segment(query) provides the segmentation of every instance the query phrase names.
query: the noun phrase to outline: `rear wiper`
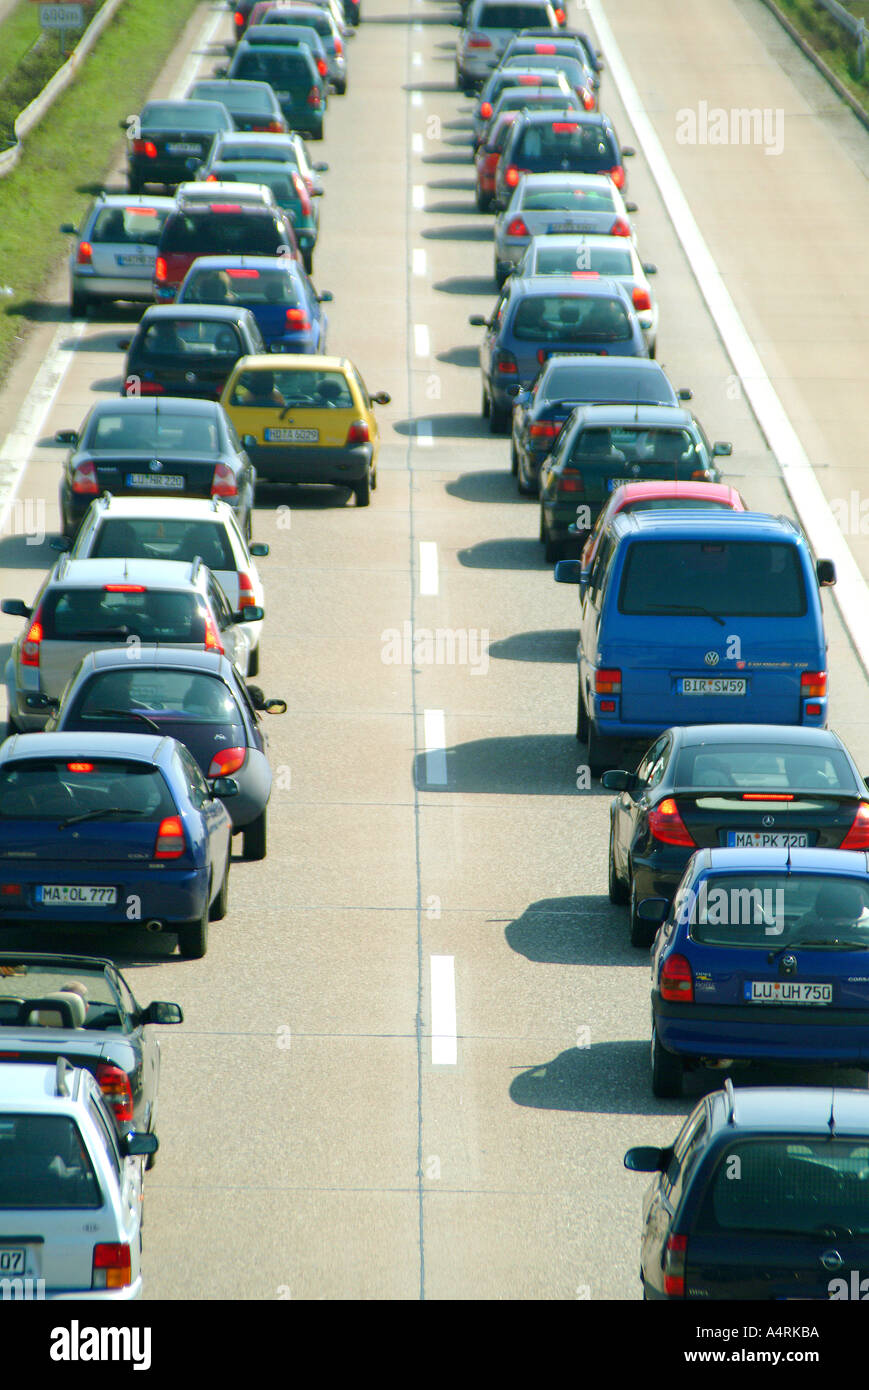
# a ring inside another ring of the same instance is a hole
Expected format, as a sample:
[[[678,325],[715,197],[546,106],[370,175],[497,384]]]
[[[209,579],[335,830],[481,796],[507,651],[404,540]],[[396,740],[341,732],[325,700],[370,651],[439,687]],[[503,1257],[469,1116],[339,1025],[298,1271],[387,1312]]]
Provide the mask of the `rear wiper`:
[[[869,949],[869,942],[865,941],[817,939],[798,939],[790,943],[790,949],[807,946],[822,947],[831,950],[842,950],[853,949],[864,950]]]
[[[141,810],[127,810],[123,808],[101,808],[77,815],[60,822],[58,828],[63,829],[75,824],[116,815],[132,818],[149,814],[148,812]]]
[[[82,714],[83,718],[137,719],[145,723],[157,732],[161,732],[159,724],[147,715],[137,710],[107,709],[100,709]]]
[[[638,611],[648,613],[667,613],[701,614],[711,618],[722,626],[726,626],[726,620],[719,615],[701,605],[689,605],[663,604]]]

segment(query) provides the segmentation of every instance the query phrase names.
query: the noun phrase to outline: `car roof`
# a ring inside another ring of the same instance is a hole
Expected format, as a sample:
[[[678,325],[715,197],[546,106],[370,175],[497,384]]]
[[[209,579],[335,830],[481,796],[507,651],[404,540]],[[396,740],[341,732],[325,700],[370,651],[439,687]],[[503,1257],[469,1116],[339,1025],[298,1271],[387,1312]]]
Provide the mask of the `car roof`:
[[[199,79],[192,84],[191,90],[201,87],[214,87],[223,90],[230,88],[238,90],[243,89],[254,89],[272,94],[272,89],[269,83],[260,80],[241,78],[210,78],[206,77]]]
[[[633,256],[637,257],[636,247],[630,238],[605,233],[571,232],[554,234],[537,233],[530,238],[528,245],[536,251],[542,249],[572,247],[578,244],[589,244],[594,247],[625,250],[631,252]],[[608,176],[592,175],[576,175],[573,177],[588,178],[608,178]],[[551,175],[545,175],[541,177],[551,177]]]
[[[695,857],[704,868],[720,872],[786,872],[792,875],[796,873],[821,872],[825,875],[862,876],[869,874],[869,852],[812,847],[784,849],[762,848],[716,848],[697,851]]]
[[[572,298],[618,298],[621,302],[625,299],[626,293],[622,285],[611,277],[601,276],[580,283],[569,274],[544,276],[512,277],[511,297],[552,297],[560,294]]]
[[[694,538],[730,540],[734,537],[729,532],[736,531],[737,535],[752,539],[769,539],[800,544],[803,535],[793,521],[786,517],[753,512],[713,511],[694,511],[687,508],[680,512],[648,511],[623,512],[613,519],[614,528],[624,534],[630,530],[642,535],[648,534],[657,539],[675,540],[690,540]]]
[[[165,499],[159,496],[121,496],[105,493],[96,500],[97,514],[102,518],[109,519],[131,517],[166,519],[167,513]],[[187,518],[218,522],[224,524],[233,513],[228,503],[218,498],[204,498],[172,497],[171,519]]]
[[[120,410],[122,414],[152,415],[200,415],[210,418],[221,415],[222,411],[219,402],[187,397],[178,397],[166,396],[159,399],[153,398],[129,396],[130,397],[107,397],[94,405],[90,415],[91,420],[103,414],[114,414]]]
[[[755,744],[767,746],[771,743],[791,742],[808,747],[843,747],[841,739],[835,732],[829,729],[800,726],[757,724],[718,724],[679,726],[678,733],[682,747],[692,747],[711,742],[717,745],[728,744]],[[704,486],[723,486],[708,484]]]
[[[233,669],[232,664],[226,656],[214,651],[197,650],[152,644],[144,644],[136,649],[136,670],[146,667],[157,668],[193,670],[226,678]],[[116,647],[89,652],[82,660],[80,671],[103,671],[130,667],[129,649]]]
[[[283,272],[290,275],[299,274],[300,264],[287,256],[275,257],[238,254],[214,254],[216,255],[198,257],[190,267],[190,271],[217,270],[231,268],[247,268]]]
[[[277,355],[253,354],[239,360],[237,367],[244,371],[253,370],[306,370],[341,371],[354,370],[352,362],[347,357],[324,356],[309,354],[283,354]]]
[[[713,1122],[717,1132],[723,1125],[731,1134],[734,1129],[811,1133],[829,1137],[831,1112],[835,1135],[869,1135],[869,1092],[852,1088],[819,1085],[815,1086],[749,1087],[729,1088],[710,1097],[713,1107]]]
[[[575,409],[571,418],[571,424],[580,423],[587,425],[602,426],[609,423],[620,426],[675,428],[686,428],[694,425],[694,418],[690,412],[676,406],[643,404],[582,404]],[[692,494],[686,493],[682,495],[699,497],[710,495],[702,489]],[[679,495],[678,492],[664,492],[655,495]],[[661,485],[672,488],[673,480]]]
[[[225,106],[221,102],[210,100],[178,98],[155,98],[146,103],[141,112],[141,117],[156,107],[170,107],[182,109],[184,114],[189,114],[195,117],[198,114],[218,110],[228,114]]]
[[[116,208],[137,207],[154,208],[158,210],[173,209],[176,204],[175,198],[168,196],[157,196],[153,197],[143,194],[126,194],[101,191],[96,197],[93,207],[94,211],[107,207]]]
[[[552,170],[543,172],[530,171],[521,175],[520,184],[528,185],[549,184],[554,182],[559,185],[598,188],[604,188],[608,191],[614,187],[608,175],[575,171]],[[611,237],[612,241],[624,242],[624,237]],[[544,239],[538,236],[537,241]]]
[[[153,763],[162,762],[175,740],[164,735],[100,732],[59,731],[51,732],[16,734],[0,745],[0,763],[33,758],[80,758],[84,756],[99,758],[122,757],[129,760]]]
[[[54,574],[49,578],[49,588],[96,587],[111,583],[124,583],[141,584],[149,588],[196,591],[197,585],[192,576],[193,562],[149,559],[109,558],[70,558],[64,555],[59,562]]]
[[[232,305],[173,303],[162,305],[152,305],[147,308],[140,321],[140,325],[163,321],[195,321],[206,320],[236,323],[241,319],[249,320],[250,310],[241,304]]]
[[[246,201],[242,196],[235,205],[224,195],[218,195],[213,204],[208,201],[196,199],[191,201],[183,200],[180,204],[176,203],[175,211],[176,215],[195,216],[209,216],[216,210],[222,207],[237,207],[239,212],[246,216],[266,217],[273,221],[280,220],[280,210],[272,203]]]
[[[611,370],[615,367],[621,370],[629,369],[667,379],[664,370],[659,362],[648,358],[609,356],[564,353],[550,355],[546,363],[547,370],[560,366],[581,366],[582,370],[601,371]],[[563,277],[527,277],[525,283],[536,284],[543,278],[547,281],[560,279]],[[576,284],[570,277],[565,277],[569,283]]]
[[[286,144],[296,144],[296,132],[246,132],[233,130],[231,131],[218,132],[218,147],[236,141],[243,143],[252,143],[261,145],[265,148],[275,148],[279,142]]]
[[[44,1110],[44,1101],[52,1102],[51,1108],[61,1111],[70,1107],[70,1095],[57,1096],[57,1064],[29,1063],[25,1065],[18,1063],[0,1062],[0,1110],[8,1111],[20,1103],[31,1103]],[[70,1068],[77,1080],[80,1075],[80,1068]],[[73,1085],[72,1090],[75,1097],[78,1087]]]
[[[568,119],[568,124],[578,124],[590,126],[601,126],[609,128],[611,124],[610,120],[603,112],[579,110],[571,113]],[[520,113],[523,120],[529,123],[552,121],[553,115],[561,113],[544,110],[530,110],[525,113]]]

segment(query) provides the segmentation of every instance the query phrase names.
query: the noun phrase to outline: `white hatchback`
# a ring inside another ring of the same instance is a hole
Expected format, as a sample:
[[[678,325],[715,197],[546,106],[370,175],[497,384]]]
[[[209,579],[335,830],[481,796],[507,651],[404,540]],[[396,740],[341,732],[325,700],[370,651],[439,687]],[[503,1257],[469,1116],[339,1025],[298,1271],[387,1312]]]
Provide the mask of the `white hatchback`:
[[[131,1300],[141,1297],[143,1158],[157,1149],[156,1136],[131,1132],[119,1138],[94,1076],[60,1058],[56,1064],[0,1063],[0,1295],[5,1299]]]

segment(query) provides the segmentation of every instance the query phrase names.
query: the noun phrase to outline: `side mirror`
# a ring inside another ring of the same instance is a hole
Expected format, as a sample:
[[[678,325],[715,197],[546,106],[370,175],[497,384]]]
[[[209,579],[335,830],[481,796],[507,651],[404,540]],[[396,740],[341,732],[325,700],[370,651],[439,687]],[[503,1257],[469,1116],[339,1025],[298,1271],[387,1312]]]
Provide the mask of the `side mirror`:
[[[326,303],[333,302],[333,292],[325,291],[318,294],[317,297],[318,301]]]
[[[257,606],[250,606],[239,612],[232,614],[232,620],[234,624],[249,623],[262,621],[265,615],[264,608]]]
[[[641,921],[658,925],[665,920],[668,914],[670,905],[666,898],[651,897],[642,900],[637,904],[636,912]]]
[[[382,405],[388,405],[391,401],[391,395],[383,390],[372,394],[371,398],[372,402]]]
[[[266,701],[264,693],[260,687],[252,685],[247,685],[246,689],[254,708],[259,711],[264,710]]]
[[[637,779],[636,774],[623,770],[608,770],[601,776],[601,785],[609,790],[620,791],[633,791],[637,785]]]
[[[257,437],[249,433],[242,436],[241,441],[245,449],[247,449],[257,446]]]
[[[159,1147],[159,1141],[155,1134],[134,1131],[130,1131],[119,1137],[119,1146],[121,1153],[124,1157],[139,1157],[150,1156],[156,1153]]]
[[[118,122],[118,126],[122,131],[127,132],[129,129],[131,124],[127,119],[123,119]]]
[[[42,693],[26,695],[25,699],[25,703],[28,708],[36,710],[55,710],[59,708],[60,700]]]
[[[626,1169],[636,1172],[652,1173],[666,1170],[671,1160],[673,1152],[672,1146],[664,1149],[648,1146],[637,1146],[628,1150],[624,1156],[624,1165]]]
[[[478,327],[489,327],[489,319],[488,319],[482,315],[476,314],[470,316],[468,321],[471,326]]]
[[[183,1011],[178,1004],[169,1002],[155,1001],[150,1004],[141,1012],[139,1020],[141,1024],[157,1024],[162,1025],[179,1024],[183,1022]]]
[[[523,407],[527,405],[531,398],[531,393],[520,386],[514,398],[514,404]]]
[[[329,170],[329,163],[322,161],[318,161],[311,166],[313,171],[317,173],[327,173]]]
[[[20,600],[16,599],[3,600],[0,604],[0,611],[8,615],[26,618],[30,618],[32,610]]]
[[[262,558],[269,555],[270,551],[270,546],[266,543],[256,542],[249,545],[249,552],[252,557]]]
[[[643,268],[645,275],[653,275],[658,273],[658,268],[654,263],[648,262],[643,262]]]
[[[507,394],[513,398],[515,404],[518,398],[521,393],[522,389],[520,384],[513,384],[507,388]]]
[[[635,202],[629,201],[625,203],[626,210],[630,213],[636,213],[638,210],[638,206]]]
[[[56,443],[73,446],[77,445],[78,441],[78,432],[71,430],[61,430],[56,432],[54,438]]]
[[[73,225],[69,223],[63,223],[59,229],[61,233],[69,235],[78,235],[77,228]]]
[[[324,196],[324,189],[318,185],[311,188],[309,196],[313,198],[318,198]]]
[[[71,550],[72,542],[69,537],[62,536],[52,537],[49,542],[50,548],[62,553]]]
[[[131,338],[118,339],[117,345],[118,349],[123,351],[127,351],[131,348],[132,340]]]
[[[214,72],[214,76],[220,78],[226,77],[228,73],[228,65],[222,65],[215,68]]]
[[[622,157],[627,158],[634,157],[636,153],[635,149],[632,147],[623,147],[621,151]]]
[[[691,389],[687,388],[679,388],[676,393],[679,400],[686,401],[690,401],[693,397],[693,393]]]
[[[273,698],[266,701],[262,707],[264,711],[270,714],[285,714],[287,711],[287,702],[278,698]]]
[[[837,580],[835,564],[831,559],[818,559],[816,562],[816,572],[818,583],[820,587],[827,587],[835,585]]]
[[[582,576],[582,566],[580,560],[560,560],[555,567],[554,576],[556,583],[579,584]]]
[[[238,784],[234,777],[224,776],[212,779],[210,785],[212,797],[221,799],[231,797],[237,795],[239,790]]]
[[[718,441],[713,444],[712,452],[714,456],[732,456],[732,443],[725,441]]]

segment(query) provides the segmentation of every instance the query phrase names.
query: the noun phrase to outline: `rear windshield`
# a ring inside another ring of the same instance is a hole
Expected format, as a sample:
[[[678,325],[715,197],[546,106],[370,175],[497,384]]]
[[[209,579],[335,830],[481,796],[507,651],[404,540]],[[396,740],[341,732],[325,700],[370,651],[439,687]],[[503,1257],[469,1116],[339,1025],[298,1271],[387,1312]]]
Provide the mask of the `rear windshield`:
[[[262,144],[247,142],[242,139],[221,141],[216,153],[219,162],[272,162],[297,164],[296,152],[292,142],[274,139]]]
[[[547,88],[535,90],[532,86],[515,91],[508,89],[497,100],[497,112],[514,110],[518,111],[526,107],[543,106],[550,108],[564,107],[566,109],[571,107],[579,109],[578,99],[574,95]]]
[[[278,269],[268,270],[246,267],[229,267],[221,271],[207,270],[197,273],[194,268],[190,273],[183,296],[186,303],[238,304],[247,308],[271,304],[291,307],[299,304],[298,285],[292,275]]]
[[[184,102],[176,104],[166,103],[158,103],[148,106],[141,114],[141,128],[142,132],[167,130],[180,132],[188,130],[217,132],[229,128],[226,114],[212,106]]]
[[[524,189],[520,205],[523,209],[534,210],[559,210],[577,213],[605,212],[614,210],[614,200],[611,192],[604,188],[564,188],[552,187],[544,190],[536,186]],[[573,264],[568,266],[569,271],[575,268],[576,256],[573,252]],[[629,251],[626,255],[630,266]]]
[[[143,358],[158,360],[167,358],[206,357],[238,357],[245,350],[240,334],[232,324],[213,320],[167,320],[154,322],[145,330],[138,349]]]
[[[309,50],[302,49],[277,51],[263,45],[238,55],[234,65],[233,75],[272,82],[277,81],[279,86],[298,87],[311,82],[318,74]]]
[[[142,643],[160,642],[205,645],[205,609],[195,593],[152,590],[141,592],[119,592],[100,589],[72,588],[68,590],[50,590],[43,601],[41,615],[44,637],[50,640],[125,642],[129,636],[137,636]]]
[[[176,814],[177,809],[161,772],[148,763],[127,760],[77,757],[60,759],[43,757],[15,760],[0,767],[0,820],[18,819],[55,821],[99,811],[103,820],[154,819]]]
[[[275,255],[279,246],[287,243],[284,232],[269,214],[261,215],[254,211],[242,208],[237,212],[218,212],[209,207],[202,209],[176,213],[170,216],[165,226],[160,248],[165,253],[194,253],[198,255],[219,254]]]
[[[29,961],[17,961],[5,959],[0,962],[0,1024],[5,1025],[21,1022],[40,1027],[39,1014],[28,1013],[25,1007],[27,1001],[41,999],[55,992],[68,990],[72,983],[80,986],[77,991],[87,1007],[85,1027],[99,1025],[117,1028],[120,1024],[117,999],[106,975],[97,969],[71,964],[61,971],[56,963],[44,965]],[[114,1011],[113,1019],[108,1013],[109,1008]]]
[[[23,1210],[97,1209],[103,1204],[95,1172],[75,1121],[71,1117],[4,1113],[0,1117],[0,1210]]]
[[[851,1235],[865,1237],[869,1232],[869,1145],[862,1139],[795,1137],[729,1142],[708,1187],[693,1229],[699,1232],[765,1232],[808,1236],[816,1249],[819,1239],[831,1239],[836,1231],[846,1231]],[[847,1278],[847,1269],[837,1272]]]
[[[313,15],[309,13],[299,13],[293,10],[283,13],[277,10],[272,10],[259,18],[258,23],[262,25],[280,25],[305,26],[313,29],[322,37],[331,36],[332,31],[329,19],[324,15]]]
[[[518,340],[549,342],[590,341],[629,341],[632,337],[631,323],[625,306],[618,300],[601,297],[583,297],[576,295],[535,295],[522,299],[517,307],[512,324],[512,332]]]
[[[91,678],[77,704],[75,714],[84,729],[94,720],[106,720],[106,711],[139,711],[158,721],[162,718],[200,724],[238,722],[239,718],[237,703],[225,683],[218,677],[204,673],[169,669],[163,667],[134,669],[132,662],[129,670],[103,672]],[[135,718],[135,712],[132,719],[143,731],[147,727]]]
[[[93,244],[143,244],[156,246],[164,224],[169,214],[169,208],[133,207],[124,208],[105,208],[99,212],[87,237]]]
[[[276,164],[271,167],[267,165],[253,169],[236,165],[225,166],[221,164],[212,166],[212,170],[221,182],[249,182],[266,185],[270,188],[277,203],[283,207],[300,201],[289,174]]]
[[[313,370],[285,370],[275,369],[245,372],[241,373],[235,387],[231,403],[235,406],[291,405],[301,409],[339,408],[350,409],[355,403],[346,379],[341,372]]]
[[[222,522],[216,521],[174,519],[168,516],[151,518],[108,518],[100,525],[88,558],[113,559],[153,559],[192,563],[197,555],[213,571],[235,571],[237,567],[230,542]]]
[[[693,615],[698,609],[729,617],[801,617],[807,612],[807,601],[799,555],[795,545],[771,541],[660,541],[642,538],[631,542],[626,558],[619,599],[619,611],[626,614]]]
[[[587,370],[583,365],[555,367],[547,378],[543,391],[544,399],[587,401],[606,403],[648,403],[677,404],[673,391],[662,372],[643,370],[627,365],[608,365]]]
[[[535,251],[534,274],[569,274],[591,272],[601,276],[633,276],[632,255],[628,250],[579,244],[575,246],[550,247],[542,246]]]
[[[483,30],[500,29],[509,29],[517,32],[525,28],[538,27],[547,22],[547,5],[523,4],[519,5],[485,4],[479,10],[474,22],[475,28]]]
[[[576,57],[560,52],[556,54],[542,54],[534,53],[532,64],[529,52],[525,51],[514,50],[504,61],[505,68],[532,66],[536,69],[549,69],[555,72],[563,72],[567,78],[575,84],[576,80],[585,76],[584,66]]]
[[[676,496],[657,498],[639,498],[624,505],[620,510],[626,512],[679,510],[683,511],[687,508],[694,510],[734,510],[729,504],[721,500],[706,497],[700,498],[689,498]]]
[[[703,452],[688,430],[680,429],[619,427],[586,427],[577,433],[571,448],[571,461],[581,463],[584,458],[606,456],[618,463],[690,467],[694,463],[698,468],[706,465]],[[693,506],[693,502],[681,498],[680,507]]]
[[[236,112],[260,114],[271,114],[274,110],[274,104],[270,92],[254,85],[237,87],[230,81],[220,83],[204,84],[204,90],[197,89],[196,94],[204,98],[221,101],[230,112]]]
[[[518,71],[510,68],[499,71],[492,80],[489,88],[490,100],[494,101],[503,91],[515,85],[544,86],[551,88],[558,85],[559,79],[558,71],[554,69],[546,71],[522,71],[522,67],[527,66],[522,64]]]
[[[84,447],[101,451],[122,450],[163,452],[172,451],[187,451],[212,455],[220,450],[220,438],[216,419],[201,415],[128,413],[105,411],[92,420],[82,443]]]
[[[855,791],[855,780],[847,759],[842,751],[834,748],[751,742],[743,744],[723,742],[705,746],[686,747],[679,752],[674,783],[680,786],[726,788],[787,793],[798,790],[835,791],[840,790]]]
[[[700,943],[713,946],[765,947],[779,949],[792,946],[803,949],[844,948],[849,943],[859,950],[869,949],[869,880],[802,872],[774,874],[740,874],[713,876],[702,879],[698,891],[682,901],[679,915],[690,927],[691,938]],[[766,995],[761,988],[751,996],[760,1003],[772,996],[772,983]]]
[[[615,166],[618,161],[617,153],[603,128],[594,124],[582,124],[556,117],[551,121],[537,121],[520,131],[513,154],[516,163],[527,169],[565,168],[591,172]]]

